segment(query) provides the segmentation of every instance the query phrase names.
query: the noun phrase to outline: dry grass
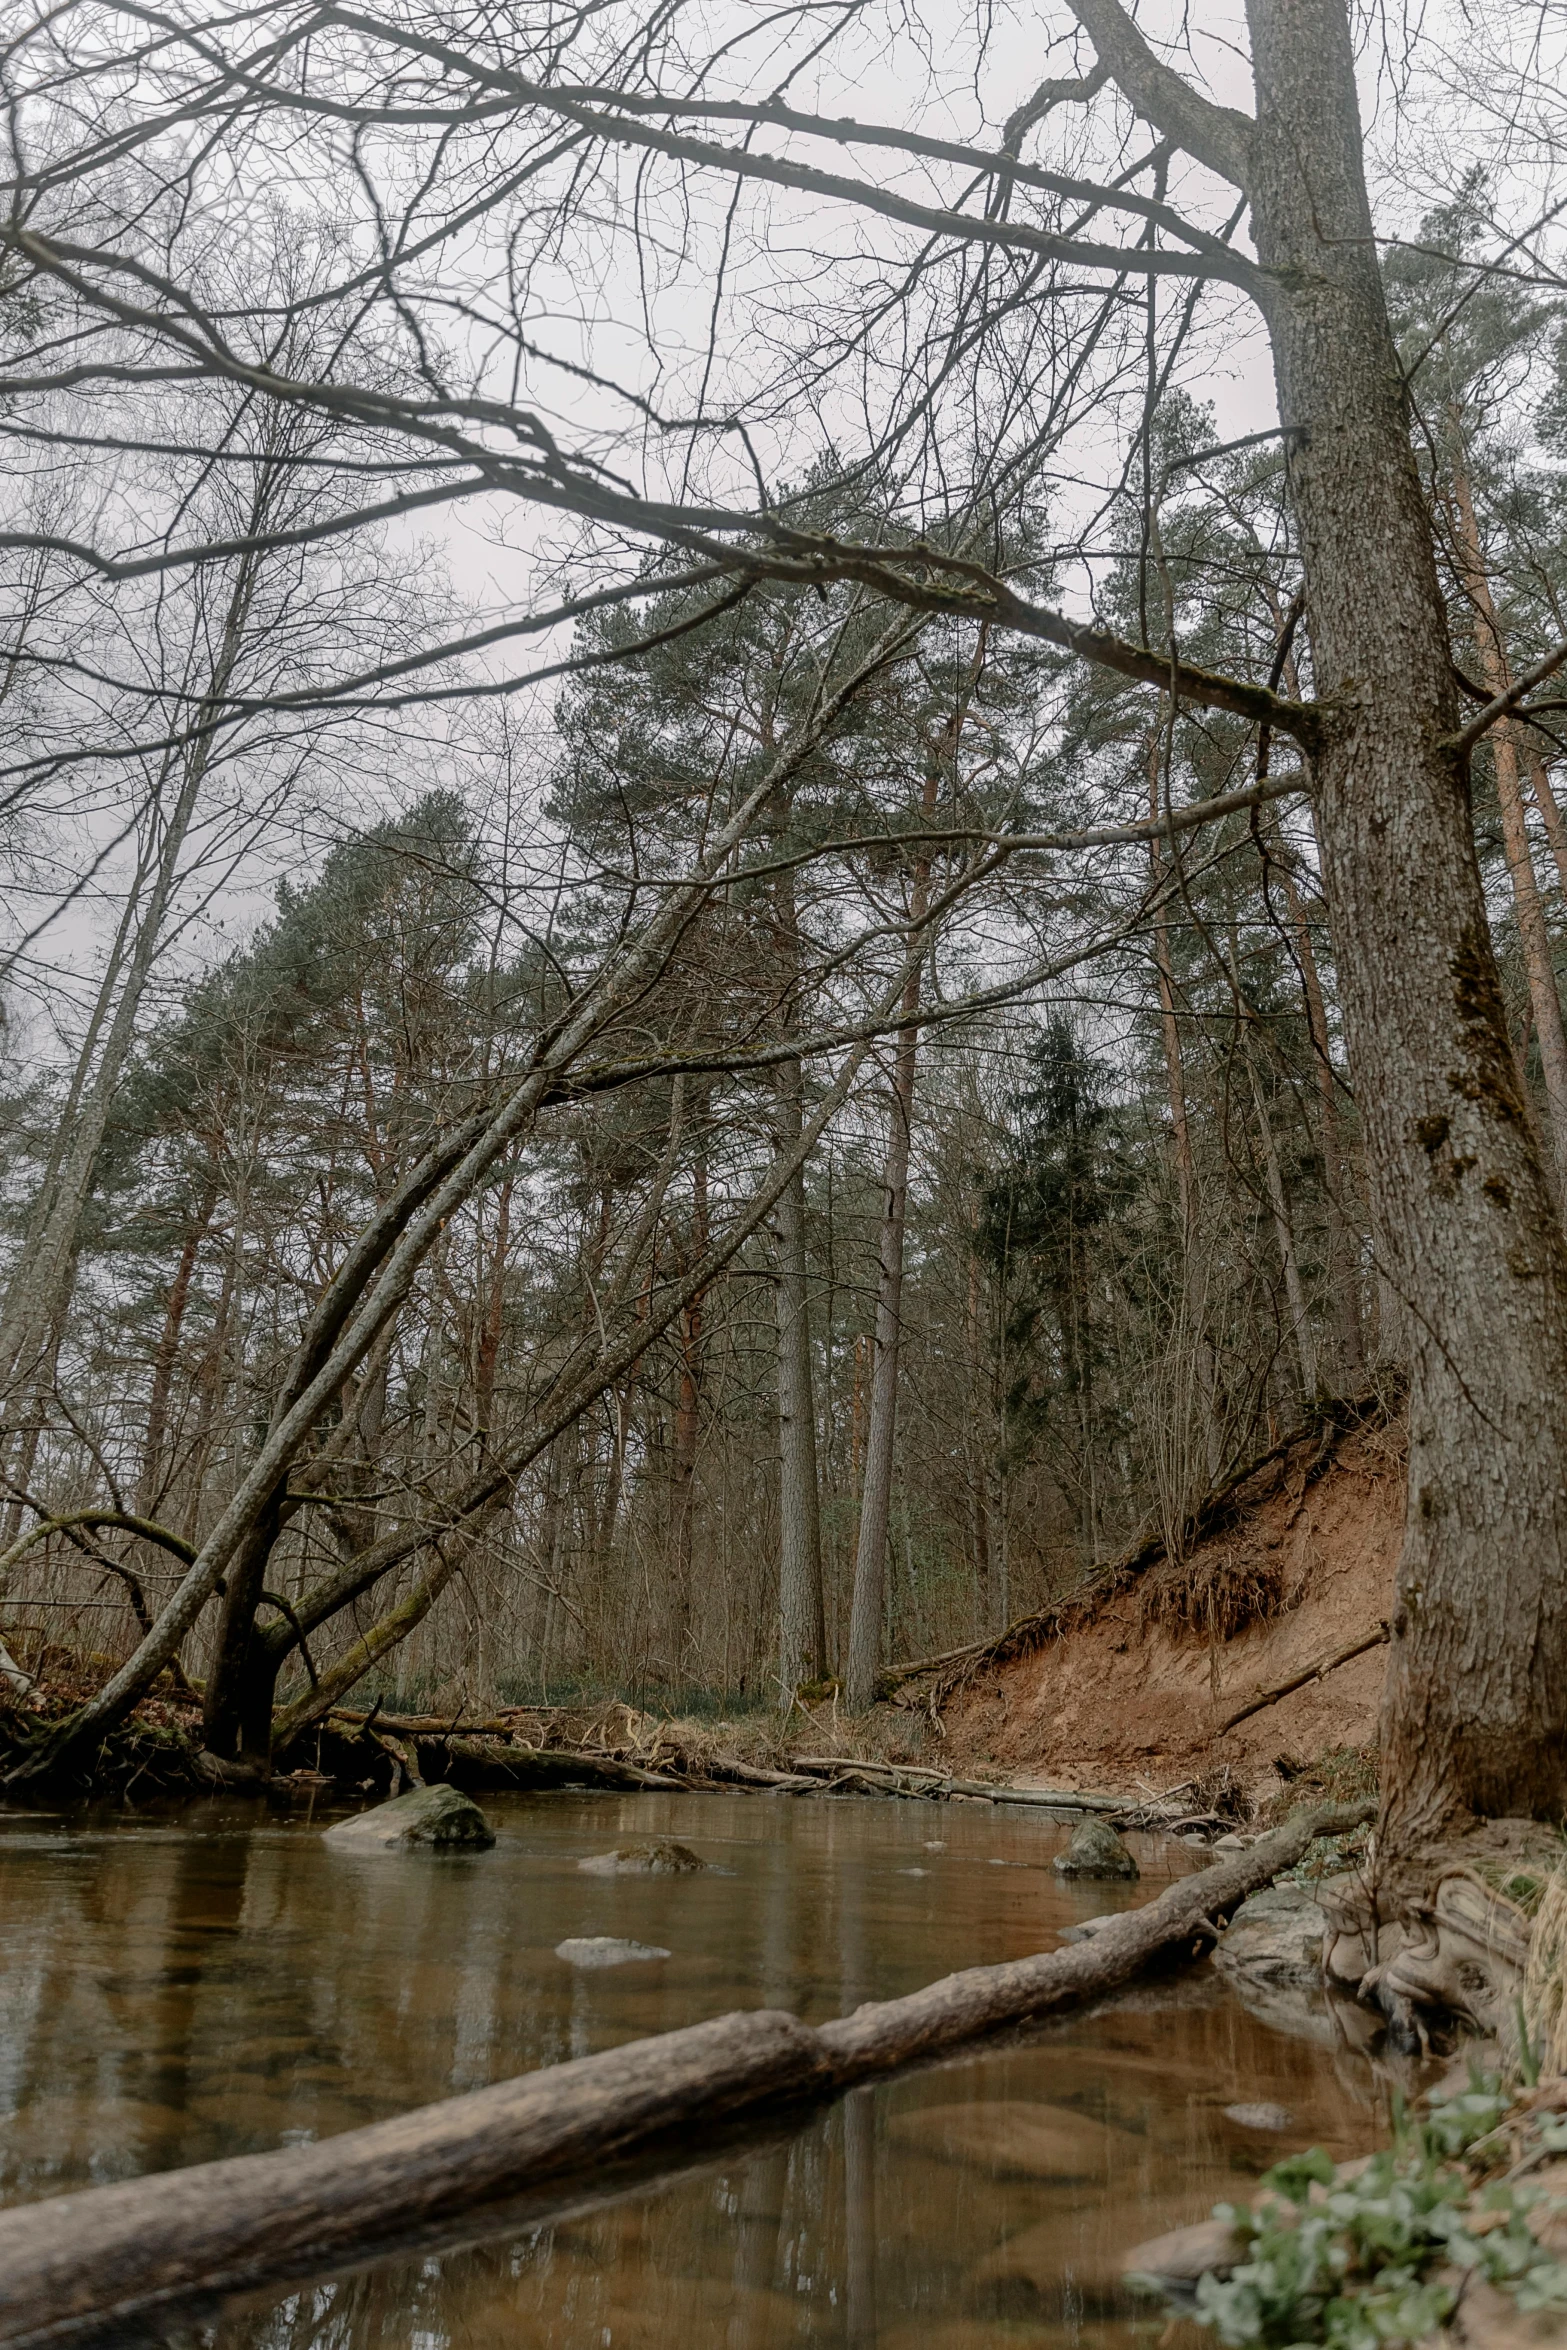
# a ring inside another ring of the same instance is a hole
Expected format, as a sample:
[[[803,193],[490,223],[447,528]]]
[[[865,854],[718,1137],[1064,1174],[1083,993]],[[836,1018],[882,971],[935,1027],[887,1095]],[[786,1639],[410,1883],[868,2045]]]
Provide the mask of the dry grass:
[[[1523,1993],[1524,2014],[1531,2041],[1538,2052],[1542,2077],[1559,2077],[1567,2073],[1567,1867],[1564,1863],[1546,1881],[1534,1915]]]

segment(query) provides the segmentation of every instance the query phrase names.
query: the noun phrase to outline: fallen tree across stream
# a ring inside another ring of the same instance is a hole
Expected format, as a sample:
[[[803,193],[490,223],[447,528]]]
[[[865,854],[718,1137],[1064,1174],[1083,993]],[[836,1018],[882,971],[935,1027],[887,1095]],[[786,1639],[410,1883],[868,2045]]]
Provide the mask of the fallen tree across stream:
[[[895,2069],[939,2058],[980,2037],[1115,1990],[1159,1956],[1201,1949],[1240,1900],[1298,1861],[1317,1836],[1341,1833],[1371,1815],[1369,1804],[1303,1810],[1254,1846],[1173,1884],[1153,1902],[1125,1913],[1084,1944],[950,1975],[906,1997],[872,2003],[814,2029],[781,2010],[738,2012],[552,2067],[308,2145],[192,2166],[0,2212],[0,2345],[31,2350],[131,2326],[170,2304],[279,2281],[294,2283],[350,2261],[365,2247],[548,2185],[580,2189],[585,2174],[655,2144],[747,2114],[817,2102]]]

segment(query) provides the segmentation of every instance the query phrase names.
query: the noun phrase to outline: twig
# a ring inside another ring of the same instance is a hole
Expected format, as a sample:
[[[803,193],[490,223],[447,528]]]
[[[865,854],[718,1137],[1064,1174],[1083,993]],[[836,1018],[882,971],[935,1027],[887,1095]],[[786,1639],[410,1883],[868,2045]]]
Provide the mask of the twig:
[[[1349,1661],[1390,1640],[1390,1627],[1384,1619],[1374,1632],[1361,1638],[1319,1663],[1306,1669],[1280,1684],[1258,1694],[1219,1725],[1216,1735],[1226,1734],[1241,1722],[1315,1680],[1319,1680]]]

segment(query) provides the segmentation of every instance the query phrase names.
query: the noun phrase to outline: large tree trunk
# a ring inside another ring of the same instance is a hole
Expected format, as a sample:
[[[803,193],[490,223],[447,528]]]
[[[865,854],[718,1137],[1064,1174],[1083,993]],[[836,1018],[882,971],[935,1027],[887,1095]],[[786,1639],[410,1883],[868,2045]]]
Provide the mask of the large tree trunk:
[[[1376,1244],[1388,1279],[1407,1304],[1411,1341],[1409,1504],[1384,1713],[1384,1849],[1419,1842],[1467,1811],[1561,1816],[1567,1790],[1567,1249],[1513,1067],[1473,839],[1467,770],[1430,528],[1409,438],[1402,380],[1385,310],[1363,173],[1352,48],[1343,0],[1248,0],[1259,114],[1249,165],[1255,247],[1272,283],[1268,314],[1305,572],[1315,688],[1324,712],[1317,768],[1317,826],[1338,951],[1346,1034],[1363,1124]]]

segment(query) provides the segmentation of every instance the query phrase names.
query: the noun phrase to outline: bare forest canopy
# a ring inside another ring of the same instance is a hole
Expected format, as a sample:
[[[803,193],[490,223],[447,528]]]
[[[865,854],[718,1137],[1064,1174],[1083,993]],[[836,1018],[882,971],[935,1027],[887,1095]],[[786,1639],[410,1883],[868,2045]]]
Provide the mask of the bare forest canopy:
[[[1560,1808],[1567,1695],[1567,1353],[1564,711],[1567,447],[1558,18],[1506,7],[1407,26],[1327,0],[1257,0],[1223,27],[1086,0],[1001,16],[844,6],[355,7],[273,0],[240,11],[67,2],[10,20],[0,266],[0,840],[7,866],[0,1690],[67,1675],[79,1710],[41,1730],[22,1775],[69,1763],[157,1687],[199,1684],[213,1770],[257,1773],[352,1690],[409,1709],[604,1691],[777,1705],[830,1676],[863,1709],[888,1662],[985,1638],[1155,1530],[1177,1555],[1205,1495],[1327,1398],[1411,1392],[1411,1528],[1390,1655],[1389,1802],[1422,1828],[1463,1807]]]

